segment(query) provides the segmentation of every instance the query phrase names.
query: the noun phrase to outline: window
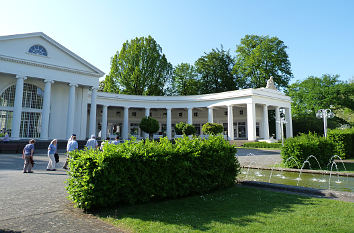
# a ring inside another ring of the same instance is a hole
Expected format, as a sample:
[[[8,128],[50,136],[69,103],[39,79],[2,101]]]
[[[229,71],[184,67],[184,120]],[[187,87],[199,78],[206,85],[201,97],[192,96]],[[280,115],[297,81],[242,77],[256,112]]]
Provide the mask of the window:
[[[179,117],[182,117],[183,115],[183,113],[181,112],[179,112]]]
[[[194,112],[193,116],[194,114],[194,117],[198,117],[198,112]]]
[[[41,118],[41,110],[43,106],[43,96],[44,94],[42,89],[32,84],[24,83],[23,92],[21,120],[20,127],[20,137],[25,138],[37,138],[40,136]],[[1,129],[5,129],[10,132],[13,118],[13,110],[15,98],[16,85],[12,85],[3,92],[0,96],[0,123]],[[1,107],[9,107],[9,109],[2,109],[1,111]]]
[[[25,83],[24,85],[23,96],[23,100],[22,107],[27,108],[42,109],[43,103],[43,93],[42,89],[41,89],[36,86],[31,84]]]
[[[1,94],[0,99],[0,106],[5,107],[12,107],[14,106],[15,92],[16,87],[17,86],[13,85],[12,86],[8,88]]]
[[[242,109],[241,109],[239,113],[241,114],[239,115],[243,115],[243,113],[244,113]]]
[[[39,45],[34,45],[32,46],[31,46],[28,52],[36,55],[47,56],[47,52],[45,48],[43,46]]]
[[[226,111],[224,111],[224,115],[227,116],[228,114],[228,112]]]
[[[41,113],[35,112],[22,112],[21,115],[20,135],[20,137],[27,138],[38,138],[40,137],[41,117]]]
[[[136,112],[132,112],[132,116],[135,117],[136,117],[137,113]]]
[[[13,117],[13,113],[12,111],[8,111],[4,110],[6,111],[0,111],[0,130],[6,129],[4,130],[8,131],[8,133],[11,137],[11,131],[10,131]]]

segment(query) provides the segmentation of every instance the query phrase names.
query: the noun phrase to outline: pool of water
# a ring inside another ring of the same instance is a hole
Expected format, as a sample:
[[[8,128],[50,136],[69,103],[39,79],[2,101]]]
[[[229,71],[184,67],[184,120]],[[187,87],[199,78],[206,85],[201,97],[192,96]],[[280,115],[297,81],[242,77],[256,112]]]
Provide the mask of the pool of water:
[[[308,187],[322,189],[329,189],[339,191],[354,192],[354,177],[331,175],[331,180],[329,175],[302,173],[299,180],[299,173],[295,172],[275,171],[271,172],[270,170],[252,169],[242,168],[241,173],[237,178],[241,180],[257,181],[275,183],[288,185]]]

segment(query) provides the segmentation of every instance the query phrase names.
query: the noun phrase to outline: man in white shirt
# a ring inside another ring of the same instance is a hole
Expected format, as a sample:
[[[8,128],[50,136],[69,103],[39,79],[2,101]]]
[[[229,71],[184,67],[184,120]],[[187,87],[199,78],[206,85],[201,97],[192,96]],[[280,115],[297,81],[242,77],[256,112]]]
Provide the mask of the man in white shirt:
[[[65,169],[67,169],[67,167],[69,160],[69,154],[70,152],[78,149],[78,144],[76,140],[76,135],[74,134],[73,133],[71,137],[68,141],[67,146],[67,158],[65,163],[63,167]]]
[[[87,141],[86,145],[87,149],[97,149],[98,147],[98,143],[96,139],[95,135],[91,135],[91,138]]]

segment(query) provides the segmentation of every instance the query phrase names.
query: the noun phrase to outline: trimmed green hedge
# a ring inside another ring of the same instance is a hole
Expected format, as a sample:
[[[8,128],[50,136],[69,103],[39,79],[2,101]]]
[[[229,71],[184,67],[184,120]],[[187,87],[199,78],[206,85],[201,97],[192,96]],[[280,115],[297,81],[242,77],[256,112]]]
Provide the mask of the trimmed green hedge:
[[[329,130],[327,134],[329,139],[335,143],[336,145],[336,151],[335,153],[343,159],[349,158],[353,158],[354,156],[354,128],[349,128],[351,129],[341,129]]]
[[[159,199],[173,198],[208,192],[215,189],[227,187],[233,185],[240,168],[236,155],[237,150],[220,136],[214,136],[206,140],[195,137],[191,139],[187,137],[176,139],[176,143],[172,144],[167,138],[162,138],[159,142],[146,140],[145,142],[128,141],[118,145],[108,144],[104,146],[104,152],[93,150],[78,151],[70,154],[69,171],[70,177],[67,182],[67,189],[69,196],[77,206],[86,209],[116,206],[121,203],[136,203]]]
[[[250,148],[280,148],[282,147],[282,143],[275,143],[259,142],[248,142],[244,144],[243,147]]]
[[[324,169],[328,163],[331,156],[335,155],[335,148],[336,146],[334,142],[323,137],[319,137],[318,135],[310,133],[311,134],[302,134],[296,137],[286,139],[281,151],[281,156],[283,160],[284,165],[291,168],[297,168],[297,165],[301,166],[307,157],[311,155],[315,156],[319,162],[322,168]],[[311,160],[310,162],[313,168],[318,167],[317,162]],[[295,159],[287,159],[291,157]]]

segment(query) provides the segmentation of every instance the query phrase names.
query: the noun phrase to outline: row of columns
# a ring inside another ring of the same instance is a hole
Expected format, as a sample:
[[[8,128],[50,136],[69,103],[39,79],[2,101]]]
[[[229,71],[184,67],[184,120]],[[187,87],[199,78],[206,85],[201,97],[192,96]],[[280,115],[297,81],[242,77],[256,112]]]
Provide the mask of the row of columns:
[[[20,75],[16,75],[16,87],[14,103],[12,124],[12,128],[11,137],[16,140],[20,138],[20,130],[22,110],[22,106],[24,85],[24,81],[28,78]],[[41,134],[40,138],[47,141],[49,134],[49,118],[50,114],[51,92],[51,87],[54,82],[53,80],[44,80],[45,83],[43,99],[42,115],[41,128]],[[68,139],[74,131],[74,123],[76,94],[76,90],[77,84],[70,83],[69,97],[68,106],[67,118],[66,133]],[[96,116],[96,107],[91,108],[93,114],[90,114],[90,133],[94,134],[95,132]],[[95,106],[96,99],[97,89],[93,88],[92,91],[91,100],[94,104],[91,106]],[[92,124],[93,126],[91,130]]]
[[[15,96],[12,126],[12,138],[19,139],[21,119],[24,81],[27,77],[18,75],[17,76]],[[50,110],[51,86],[54,81],[50,80],[44,80],[45,84],[44,93],[42,114],[41,135],[41,139],[48,139],[49,118]],[[73,132],[74,125],[75,103],[76,88],[78,84],[69,84],[70,87],[66,129],[67,137],[70,137]],[[247,103],[247,120],[248,140],[256,140],[256,120],[255,103]],[[89,131],[90,135],[96,134],[96,108],[97,89],[92,87]],[[228,112],[228,136],[230,140],[234,140],[233,111],[233,105],[227,106]],[[268,105],[263,105],[263,133],[262,137],[265,139],[269,139],[268,111]],[[123,139],[128,139],[129,107],[124,107],[124,115],[122,135]],[[287,122],[286,127],[287,137],[292,137],[292,125],[291,112],[289,108],[285,108],[285,118]],[[105,138],[107,134],[107,119],[108,105],[103,105],[102,132],[103,138]],[[276,139],[281,139],[280,116],[280,108],[275,106],[276,124]],[[171,108],[167,108],[167,126],[166,133],[168,138],[172,138],[171,117]],[[193,108],[188,108],[188,124],[193,124]],[[213,123],[213,107],[208,107],[208,122]],[[145,108],[145,116],[150,116],[150,108]]]
[[[252,141],[256,140],[256,112],[255,103],[247,103],[247,122],[248,140]],[[267,105],[263,105],[263,119],[262,124],[263,126],[262,135],[261,135],[263,139],[269,139],[268,107]],[[228,136],[229,140],[234,140],[233,108],[232,104],[227,106],[228,112]],[[129,117],[129,107],[124,107],[123,125],[122,134],[122,139],[128,139]],[[166,108],[167,115],[166,124],[166,135],[170,140],[172,137],[171,108]],[[107,105],[103,105],[102,128],[102,138],[106,140],[107,130]],[[291,112],[289,108],[285,108],[285,113],[286,119],[288,123],[286,126],[287,137],[292,137],[292,127]],[[94,106],[90,108],[95,108],[94,111],[90,111],[95,114],[90,116],[90,132],[94,134],[91,128],[94,129],[95,125],[92,125],[93,121],[96,125],[96,120],[92,118],[96,115],[96,109]],[[208,111],[208,122],[213,123],[213,108],[209,106]],[[192,113],[193,108],[188,108],[188,124],[193,124],[193,117]],[[276,123],[276,140],[281,138],[280,124]],[[275,106],[276,120],[278,123],[280,119],[280,108]],[[145,108],[145,115],[147,118],[150,114],[150,108]],[[148,136],[145,132],[145,137],[149,137]]]

